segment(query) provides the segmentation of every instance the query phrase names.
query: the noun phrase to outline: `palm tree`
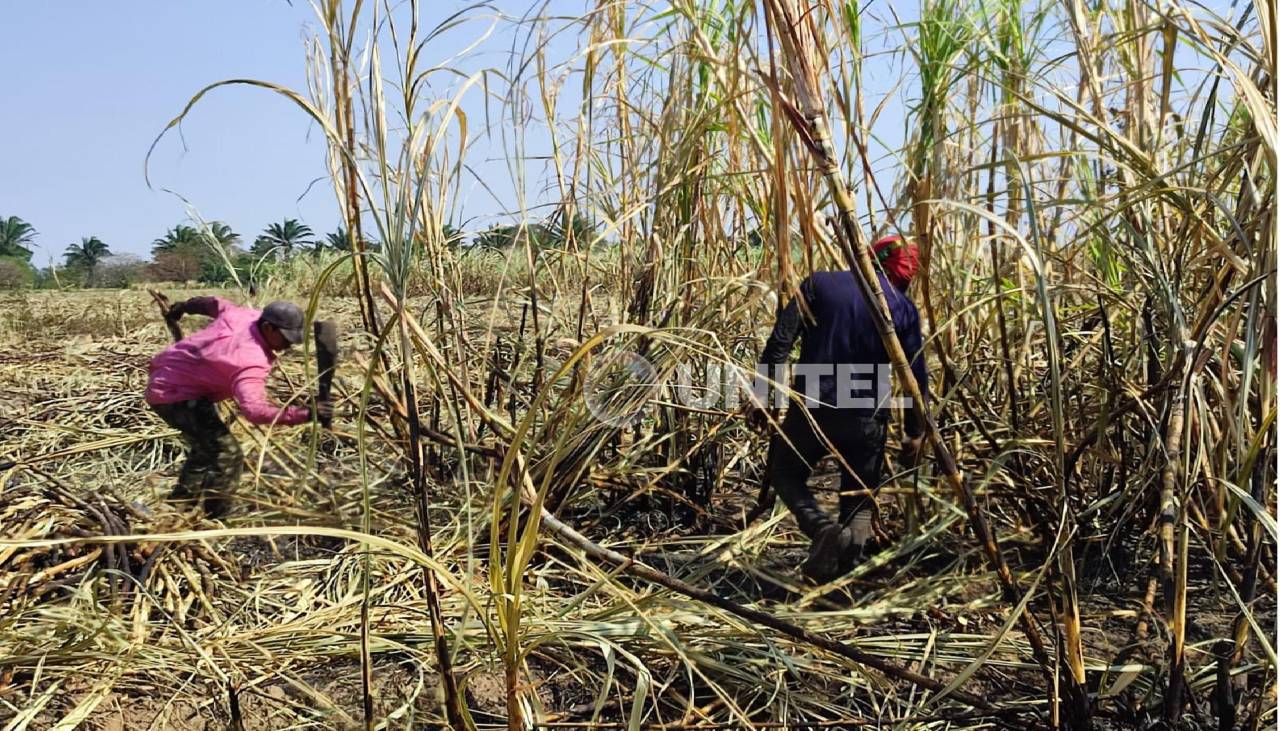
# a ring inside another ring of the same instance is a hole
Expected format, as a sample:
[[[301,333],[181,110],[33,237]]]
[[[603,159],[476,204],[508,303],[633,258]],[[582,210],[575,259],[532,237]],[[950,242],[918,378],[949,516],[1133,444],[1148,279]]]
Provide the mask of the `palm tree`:
[[[240,267],[244,252],[238,247],[242,237],[223,221],[213,221],[201,227],[202,241],[207,251],[201,254],[203,279],[213,278],[222,281],[228,278],[239,281],[234,270]]]
[[[229,225],[220,221],[214,221],[207,225],[207,231],[224,249],[229,250],[240,242],[241,238],[239,234],[233,231]]]
[[[352,252],[352,244],[350,233],[340,225],[337,230],[326,235],[324,241],[315,243],[315,251],[326,249],[341,252]],[[365,251],[377,251],[379,247],[377,243],[365,239],[362,244]]]
[[[345,252],[352,250],[350,233],[343,227],[339,226],[337,230],[326,235],[323,247],[327,248],[334,251]]]
[[[534,223],[523,226],[515,225],[495,225],[475,235],[473,245],[481,249],[507,250],[517,246],[523,247],[527,241],[539,249],[547,245],[552,239],[551,231],[544,224]]]
[[[450,223],[446,223],[442,225],[442,233],[446,247],[452,249],[461,248],[465,242],[465,233]]]
[[[7,218],[0,218],[0,257],[11,257],[18,258],[28,262],[33,254],[30,248],[33,244],[36,231],[32,225],[15,216],[11,216]]]
[[[275,252],[279,258],[288,258],[296,249],[315,246],[314,232],[306,225],[301,223],[295,219],[286,219],[281,223],[273,223],[267,227],[262,235],[258,236],[253,245],[252,252],[259,257]]]
[[[66,267],[80,269],[86,272],[91,272],[101,259],[111,254],[108,245],[95,236],[82,238],[79,244],[72,244],[68,246],[64,254]]]
[[[200,243],[199,233],[192,227],[180,224],[167,231],[164,236],[153,241],[152,248],[153,254],[170,253],[187,246]]]

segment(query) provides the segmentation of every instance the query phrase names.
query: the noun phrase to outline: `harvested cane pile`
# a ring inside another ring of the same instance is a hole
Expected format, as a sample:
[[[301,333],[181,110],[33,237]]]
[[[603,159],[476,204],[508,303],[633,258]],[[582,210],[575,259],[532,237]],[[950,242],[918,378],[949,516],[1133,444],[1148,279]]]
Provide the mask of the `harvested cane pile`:
[[[72,596],[113,605],[136,626],[147,627],[155,615],[163,615],[170,622],[189,629],[223,621],[210,596],[220,583],[238,580],[240,569],[199,541],[177,545],[144,541],[103,541],[99,539],[143,533],[179,532],[197,527],[199,517],[170,511],[157,516],[137,504],[125,502],[111,491],[78,495],[63,485],[29,481],[6,487],[0,518],[9,539],[35,545],[31,547],[8,546],[0,552],[0,613],[14,618],[37,609],[41,603],[65,601]]]

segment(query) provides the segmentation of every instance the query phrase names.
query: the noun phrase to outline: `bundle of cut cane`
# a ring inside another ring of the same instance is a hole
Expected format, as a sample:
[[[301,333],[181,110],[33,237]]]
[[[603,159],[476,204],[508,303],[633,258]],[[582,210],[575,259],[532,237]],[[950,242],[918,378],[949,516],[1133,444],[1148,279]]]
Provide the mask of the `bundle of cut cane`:
[[[59,483],[22,481],[8,486],[0,497],[0,525],[5,525],[6,537],[14,541],[49,541],[49,545],[0,548],[0,615],[15,616],[33,605],[86,589],[100,600],[126,604],[135,618],[144,621],[158,609],[182,626],[218,620],[219,614],[208,597],[216,581],[239,578],[239,569],[199,542],[172,544],[144,541],[115,542],[96,540],[105,537],[190,530],[197,517],[187,513],[151,510],[125,501],[109,491],[77,495]],[[64,539],[86,539],[67,543]]]

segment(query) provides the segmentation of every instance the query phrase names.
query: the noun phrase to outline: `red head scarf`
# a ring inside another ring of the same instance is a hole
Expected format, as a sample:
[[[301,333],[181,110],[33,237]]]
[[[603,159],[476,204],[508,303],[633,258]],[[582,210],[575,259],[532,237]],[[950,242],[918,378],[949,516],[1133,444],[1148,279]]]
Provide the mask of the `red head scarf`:
[[[876,257],[890,282],[900,289],[905,289],[917,273],[919,266],[919,251],[916,245],[897,235],[891,235],[876,241],[873,246]]]

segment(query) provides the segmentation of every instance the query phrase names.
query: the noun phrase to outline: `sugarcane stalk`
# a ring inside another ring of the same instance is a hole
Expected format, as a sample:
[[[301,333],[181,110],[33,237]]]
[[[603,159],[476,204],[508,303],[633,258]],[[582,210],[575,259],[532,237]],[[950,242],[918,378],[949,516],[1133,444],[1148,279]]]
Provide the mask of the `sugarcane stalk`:
[[[410,318],[405,314],[403,301],[397,300],[400,343],[404,362],[402,366],[402,390],[408,418],[408,446],[411,480],[418,522],[418,536],[420,549],[429,559],[434,556],[430,515],[430,504],[423,470],[421,436],[422,431],[412,367],[413,353],[408,322]],[[429,618],[440,678],[444,688],[446,716],[452,728],[465,728],[465,715],[462,709],[460,692],[453,671],[448,642],[444,632],[444,621],[439,599],[440,585],[434,572],[429,566],[423,565],[423,578]]]
[[[1001,252],[995,221],[995,185],[996,169],[995,162],[997,157],[999,136],[998,132],[992,135],[992,146],[986,194],[986,208],[991,217],[987,221],[990,240],[989,250],[992,269],[992,280],[997,295],[995,303],[1005,377],[1010,416],[1011,427],[1016,432],[1020,426],[1020,418],[1016,378],[1010,345],[1003,293],[1003,281],[1000,258]]]
[[[329,38],[330,62],[333,75],[335,126],[343,136],[342,144],[346,146],[346,154],[342,155],[344,189],[343,214],[351,244],[353,268],[362,320],[367,332],[375,336],[380,331],[365,254],[366,250],[362,230],[360,199],[357,184],[356,155],[358,150],[355,138],[354,108],[350,74],[350,39],[344,37],[339,4],[330,7]]]
[[[1162,583],[1165,614],[1169,635],[1168,660],[1168,685],[1164,700],[1165,721],[1173,723],[1181,712],[1182,702],[1185,637],[1186,584],[1185,559],[1187,524],[1178,488],[1182,457],[1181,453],[1185,415],[1185,389],[1179,389],[1174,393],[1165,434],[1165,465],[1162,469],[1159,520],[1160,574]],[[1182,556],[1178,555],[1178,538],[1182,538]]]

